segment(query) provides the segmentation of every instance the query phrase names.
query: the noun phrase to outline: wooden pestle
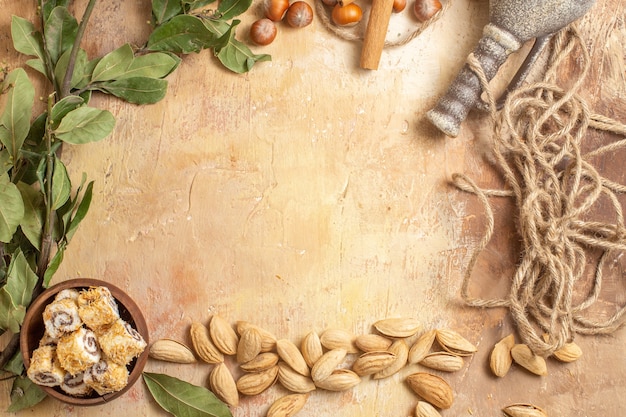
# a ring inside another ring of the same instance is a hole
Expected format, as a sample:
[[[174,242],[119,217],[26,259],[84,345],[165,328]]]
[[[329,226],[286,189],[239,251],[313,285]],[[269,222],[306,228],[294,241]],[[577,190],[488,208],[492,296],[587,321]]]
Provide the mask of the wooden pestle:
[[[393,7],[393,0],[373,0],[365,35],[360,60],[360,67],[366,69],[377,70],[385,41],[388,27]]]

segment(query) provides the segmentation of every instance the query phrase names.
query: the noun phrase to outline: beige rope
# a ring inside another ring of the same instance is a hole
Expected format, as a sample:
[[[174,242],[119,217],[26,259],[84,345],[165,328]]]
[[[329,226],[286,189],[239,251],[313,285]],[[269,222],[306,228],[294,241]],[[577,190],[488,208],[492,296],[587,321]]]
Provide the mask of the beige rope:
[[[626,306],[620,306],[606,321],[589,317],[589,309],[599,300],[603,279],[603,268],[610,253],[626,250],[626,229],[618,194],[626,193],[626,187],[603,177],[593,166],[591,159],[626,147],[626,138],[582,154],[581,146],[589,128],[626,136],[626,125],[604,116],[592,113],[584,99],[578,94],[590,66],[590,58],[584,41],[573,24],[553,37],[548,67],[542,81],[524,86],[511,93],[501,111],[496,112],[494,100],[479,62],[471,55],[468,60],[470,67],[480,78],[490,106],[489,116],[493,127],[492,151],[495,163],[505,180],[506,190],[489,190],[480,188],[472,179],[462,174],[453,175],[452,182],[458,188],[476,195],[484,208],[486,219],[485,232],[470,259],[460,292],[468,305],[478,307],[505,307],[509,309],[522,340],[538,355],[549,355],[579,334],[609,334],[623,324]],[[487,246],[494,232],[494,214],[489,201],[489,197],[509,197],[514,199],[517,211],[517,227],[522,245],[520,259],[512,279],[508,296],[502,299],[481,299],[472,296],[469,291],[472,274],[481,253]],[[589,255],[593,251],[602,253],[596,263],[592,286],[580,302],[574,295],[574,288],[581,290]],[[598,205],[601,197],[610,202],[612,221],[589,220],[591,210]],[[567,88],[559,86],[559,69],[565,64],[578,67],[578,73]]]
[[[348,27],[343,27],[335,25],[331,19],[332,7],[326,5],[320,0],[316,0],[316,11],[318,16],[324,27],[332,33],[342,39],[349,41],[363,41],[364,26],[368,23],[363,20],[354,26]],[[385,42],[385,47],[396,47],[405,45],[423,33],[427,29],[443,18],[451,5],[453,0],[442,2],[442,9],[427,21],[418,25],[416,29],[407,36],[398,40]]]

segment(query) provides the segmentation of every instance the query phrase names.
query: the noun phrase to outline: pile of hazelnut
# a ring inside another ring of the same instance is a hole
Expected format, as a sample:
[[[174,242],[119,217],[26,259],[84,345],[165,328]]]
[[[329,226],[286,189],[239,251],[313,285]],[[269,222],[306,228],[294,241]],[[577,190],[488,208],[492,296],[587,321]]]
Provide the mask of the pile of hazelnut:
[[[250,28],[250,40],[260,46],[268,45],[276,38],[277,32],[276,23],[285,20],[290,27],[301,28],[309,25],[313,19],[313,10],[307,2],[301,0],[297,0],[292,3],[288,0],[265,0],[263,5],[265,17],[255,21]],[[331,18],[334,25],[347,27],[355,25],[361,21],[363,16],[363,9],[353,0],[321,0],[327,7],[332,7]],[[418,21],[425,22],[434,16],[442,7],[440,0],[414,0],[413,12]],[[393,0],[393,12],[400,13],[406,8],[407,0]]]

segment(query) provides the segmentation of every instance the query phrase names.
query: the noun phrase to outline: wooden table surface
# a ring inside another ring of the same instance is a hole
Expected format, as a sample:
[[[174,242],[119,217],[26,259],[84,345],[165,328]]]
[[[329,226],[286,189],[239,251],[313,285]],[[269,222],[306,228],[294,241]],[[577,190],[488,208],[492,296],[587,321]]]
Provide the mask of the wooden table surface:
[[[494,343],[514,329],[506,310],[478,310],[463,306],[458,292],[473,247],[479,239],[485,216],[473,197],[449,186],[451,174],[464,171],[482,184],[497,183],[497,176],[481,156],[479,115],[472,115],[456,139],[443,138],[424,121],[424,114],[444,91],[476,43],[488,18],[487,0],[455,0],[444,19],[405,46],[384,50],[377,72],[359,69],[360,43],[339,39],[315,19],[311,26],[297,31],[280,24],[278,38],[269,46],[252,50],[272,54],[272,62],[258,63],[249,74],[235,75],[223,69],[209,51],[187,56],[169,79],[168,96],[158,104],[140,107],[96,95],[91,104],[112,111],[118,121],[114,134],[102,142],[65,148],[62,156],[76,182],[84,171],[96,184],[91,212],[72,241],[55,281],[79,277],[97,277],[124,288],[144,310],[152,340],[171,338],[187,341],[190,321],[206,321],[217,313],[232,323],[246,319],[298,344],[308,331],[337,327],[359,334],[372,332],[371,323],[386,317],[417,317],[425,328],[453,327],[480,348],[459,372],[445,376],[455,390],[455,403],[443,416],[497,416],[502,406],[527,401],[545,408],[551,416],[623,416],[626,411],[625,330],[603,337],[577,337],[585,355],[577,362],[564,365],[548,359],[549,376],[536,377],[516,366],[504,379],[495,379],[488,370],[488,355]],[[626,122],[626,0],[599,0],[579,25],[592,55],[593,66],[583,94],[595,111]],[[421,368],[414,364],[395,376],[377,382],[366,378],[358,387],[344,393],[314,392],[299,416],[411,416],[418,399],[403,382],[406,375]],[[143,44],[149,32],[150,1],[98,1],[83,46],[91,56],[101,55],[124,43]],[[49,399],[19,415],[38,416],[145,416],[168,415],[154,403],[141,380],[126,395],[106,406],[76,408]],[[509,206],[496,210],[498,233],[475,274],[476,289],[506,288],[517,256]],[[34,19],[34,1],[0,0],[0,55],[11,68],[25,61],[10,46],[10,15]],[[146,371],[164,372],[196,384],[206,385],[211,365],[178,365],[149,361]],[[263,416],[272,401],[286,392],[277,385],[257,397],[243,398],[233,416]],[[624,267],[617,259],[608,284],[617,302],[625,300]],[[260,15],[260,3],[255,1],[238,30],[243,40],[251,22]],[[7,409],[10,380],[0,383],[0,410]],[[391,19],[390,38],[406,23],[396,16]],[[616,174],[621,174],[623,164],[615,160]],[[83,10],[86,1],[76,1],[76,10]]]

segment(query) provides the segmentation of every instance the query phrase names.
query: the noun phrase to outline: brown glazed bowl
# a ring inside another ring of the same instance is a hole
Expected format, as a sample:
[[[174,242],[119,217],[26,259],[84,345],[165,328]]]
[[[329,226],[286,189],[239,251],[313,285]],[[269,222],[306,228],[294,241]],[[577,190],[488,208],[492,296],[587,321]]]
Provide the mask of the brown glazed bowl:
[[[123,291],[110,283],[96,279],[80,278],[62,282],[47,289],[31,303],[23,322],[20,335],[20,347],[25,367],[29,368],[31,353],[37,348],[44,333],[43,314],[45,307],[52,302],[57,293],[63,290],[72,288],[80,290],[96,286],[103,286],[108,288],[117,302],[121,318],[132,325],[141,335],[149,345],[149,336],[146,322],[139,308],[133,300]],[[100,396],[95,392],[89,397],[77,397],[66,394],[57,387],[40,386],[47,394],[65,403],[80,406],[88,406],[105,404],[122,395],[138,380],[148,359],[148,347],[128,365],[129,373],[128,383],[122,390]]]

